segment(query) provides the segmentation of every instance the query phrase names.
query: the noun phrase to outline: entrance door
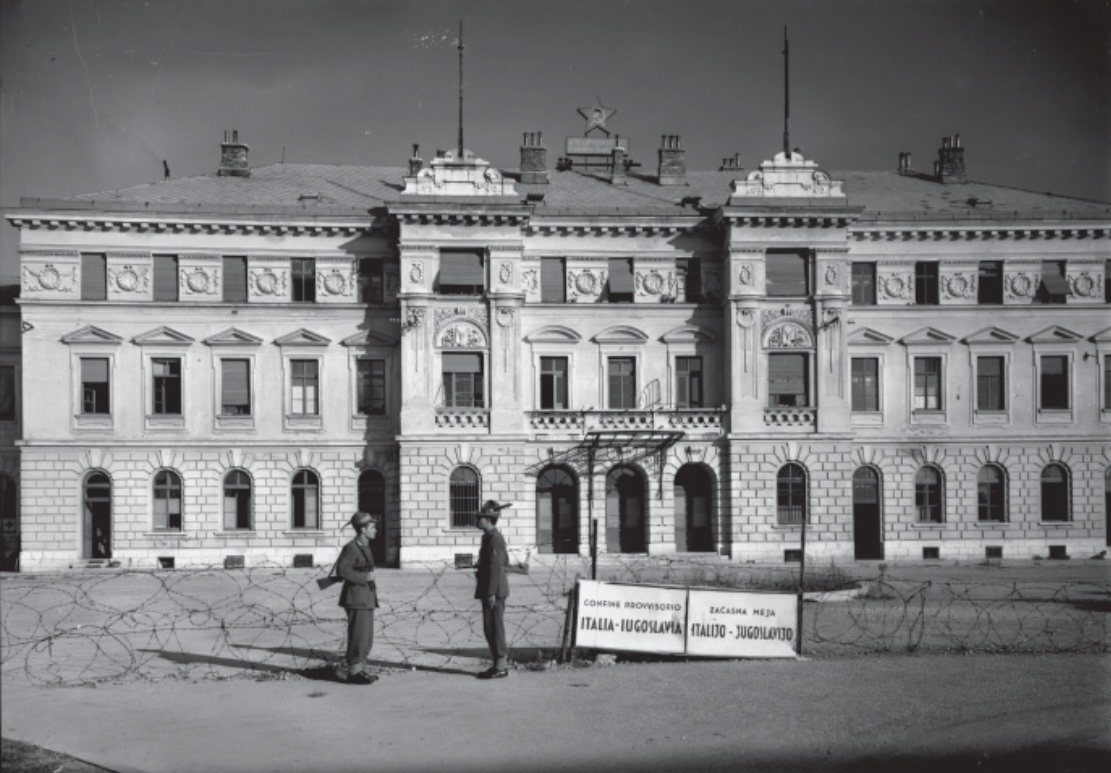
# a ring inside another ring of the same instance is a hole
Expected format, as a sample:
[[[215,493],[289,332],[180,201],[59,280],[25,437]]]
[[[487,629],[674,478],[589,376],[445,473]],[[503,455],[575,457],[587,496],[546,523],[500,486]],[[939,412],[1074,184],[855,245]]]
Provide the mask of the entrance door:
[[[711,494],[711,481],[705,470],[695,465],[684,465],[676,474],[674,495],[675,511],[676,549],[680,551],[693,552],[714,552],[715,548],[710,510]]]
[[[380,472],[373,470],[367,470],[360,475],[358,486],[358,510],[376,516],[377,520],[377,530],[375,538],[371,542],[371,550],[376,566],[386,566],[387,525],[386,520],[385,485],[384,477]]]
[[[643,476],[636,470],[626,467],[614,468],[606,477],[606,535],[608,552],[633,553],[646,553],[646,534],[644,518],[644,496],[645,486]]]
[[[544,471],[538,478],[536,493],[538,540],[538,553],[577,554],[579,549],[577,497],[576,481],[572,474],[562,468],[552,467]]]
[[[83,558],[106,559],[111,557],[111,527],[112,523],[111,500],[111,482],[107,475],[100,473],[94,473],[88,477],[85,484],[84,503]]]
[[[881,518],[879,476],[873,468],[859,467],[853,475],[853,511],[855,558],[859,560],[883,559],[882,525]]]

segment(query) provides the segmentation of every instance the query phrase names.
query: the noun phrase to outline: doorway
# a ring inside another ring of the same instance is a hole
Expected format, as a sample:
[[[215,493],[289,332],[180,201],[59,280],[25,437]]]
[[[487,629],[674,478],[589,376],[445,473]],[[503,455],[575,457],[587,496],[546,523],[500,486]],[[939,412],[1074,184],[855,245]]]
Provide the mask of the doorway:
[[[358,510],[373,515],[377,518],[377,528],[376,535],[370,545],[373,558],[376,566],[383,567],[387,565],[387,526],[384,476],[376,470],[366,470],[360,476],[358,482]]]
[[[647,550],[644,512],[645,482],[640,472],[628,467],[616,467],[608,473],[606,480],[606,540],[607,552],[616,553],[643,553]]]
[[[676,541],[676,550],[688,552],[715,552],[715,543],[711,517],[712,483],[709,474],[699,466],[689,464],[683,466],[676,475],[674,489],[674,514]]]
[[[578,492],[576,478],[567,470],[551,466],[538,477],[536,492],[538,553],[577,554],[579,550]]]
[[[92,559],[107,559],[112,557],[112,539],[111,482],[107,475],[100,473],[93,473],[86,479],[84,493],[83,558]]]
[[[859,467],[853,475],[853,516],[855,559],[860,560],[883,559],[882,521],[881,516],[879,474],[871,467]]]

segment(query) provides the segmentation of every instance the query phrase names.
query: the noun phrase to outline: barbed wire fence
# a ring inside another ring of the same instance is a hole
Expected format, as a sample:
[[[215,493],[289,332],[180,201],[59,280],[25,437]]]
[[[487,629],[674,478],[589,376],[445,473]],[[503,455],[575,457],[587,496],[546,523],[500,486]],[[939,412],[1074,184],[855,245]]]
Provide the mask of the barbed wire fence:
[[[338,604],[339,586],[320,591],[316,583],[331,567],[302,568],[262,565],[240,569],[212,568],[150,571],[108,570],[51,574],[6,575],[0,578],[0,668],[3,678],[59,686],[142,679],[222,679],[244,674],[257,678],[332,678],[342,667],[346,614]],[[803,604],[804,655],[836,657],[859,653],[1000,652],[1105,653],[1111,651],[1111,584],[1105,580],[984,582],[905,580],[878,574],[851,577],[833,567],[808,570],[812,594],[826,593],[822,600]],[[488,656],[471,572],[446,561],[400,571],[378,570],[379,598],[371,663],[384,671],[420,669],[473,674]],[[576,579],[591,577],[589,557],[531,555],[530,573],[513,575],[505,620],[512,658],[521,667],[547,668],[558,655],[567,619],[567,607]],[[795,592],[799,572],[794,567],[753,565],[686,557],[606,557],[598,559],[598,580]]]

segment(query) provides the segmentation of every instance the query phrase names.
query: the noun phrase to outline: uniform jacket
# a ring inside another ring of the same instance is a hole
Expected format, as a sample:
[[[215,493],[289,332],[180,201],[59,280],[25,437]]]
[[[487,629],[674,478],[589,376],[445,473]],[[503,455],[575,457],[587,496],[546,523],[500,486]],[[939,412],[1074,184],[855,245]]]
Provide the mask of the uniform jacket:
[[[502,599],[509,597],[509,586],[506,569],[509,562],[506,544],[502,534],[496,529],[483,535],[477,567],[477,584],[475,594],[475,599],[484,599],[491,596]]]
[[[337,562],[336,572],[344,581],[338,605],[354,609],[374,609],[378,607],[376,588],[373,580],[369,579],[369,573],[373,572],[375,567],[369,544],[361,546],[356,538],[345,545]]]

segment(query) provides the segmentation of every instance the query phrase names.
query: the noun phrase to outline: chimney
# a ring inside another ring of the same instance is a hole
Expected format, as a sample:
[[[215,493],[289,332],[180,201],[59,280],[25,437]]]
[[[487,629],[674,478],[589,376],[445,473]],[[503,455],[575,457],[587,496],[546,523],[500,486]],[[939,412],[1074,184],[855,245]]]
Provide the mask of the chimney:
[[[685,150],[680,147],[680,135],[663,135],[661,139],[661,146],[659,150],[658,185],[686,185]]]
[[[423,167],[423,160],[419,154],[419,144],[413,144],[413,153],[408,162],[409,166],[409,175],[412,177],[416,177]]]
[[[548,184],[546,165],[546,149],[543,145],[542,132],[525,132],[523,138],[523,143],[520,149],[520,168],[522,184]]]
[[[941,183],[946,184],[967,183],[963,153],[964,149],[961,145],[960,134],[943,138],[938,159],[935,165],[935,175]]]
[[[612,152],[612,167],[611,184],[618,185],[627,185],[625,162],[625,149],[620,145],[619,138],[616,134],[615,139],[617,143]]]
[[[727,157],[722,159],[722,163],[718,171],[738,171],[743,169],[739,162],[739,153],[737,153],[731,158]]]
[[[249,177],[251,173],[248,161],[248,155],[249,147],[244,143],[239,142],[237,130],[230,132],[225,131],[224,140],[221,144],[221,158],[218,176]]]

